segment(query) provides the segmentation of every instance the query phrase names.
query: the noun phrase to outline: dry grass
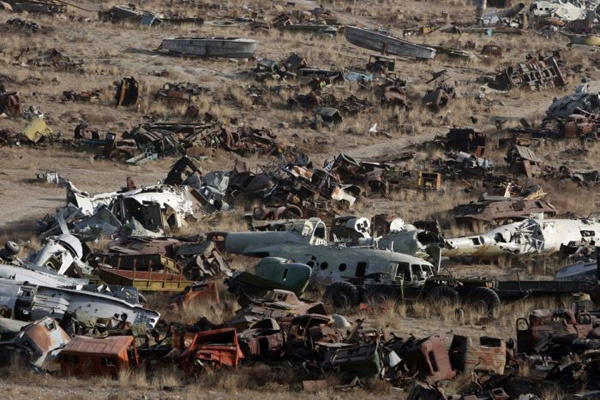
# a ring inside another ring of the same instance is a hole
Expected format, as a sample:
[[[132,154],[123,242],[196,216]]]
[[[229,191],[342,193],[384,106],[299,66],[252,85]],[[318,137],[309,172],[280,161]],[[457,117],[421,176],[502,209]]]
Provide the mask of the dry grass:
[[[188,81],[212,90],[193,100],[201,113],[208,112],[227,122],[233,117],[249,125],[271,128],[281,142],[300,146],[318,165],[341,152],[365,158],[400,152],[410,145],[429,140],[453,126],[472,126],[492,134],[495,130],[492,116],[510,117],[513,125],[522,117],[538,125],[553,97],[571,93],[582,76],[600,80],[600,72],[592,66],[593,55],[579,49],[564,49],[569,66],[581,64],[583,73],[573,74],[570,87],[539,92],[487,93],[481,102],[471,95],[480,91],[478,77],[523,60],[525,55],[564,46],[566,38],[547,40],[532,32],[520,37],[504,35],[455,35],[439,33],[409,39],[415,42],[460,47],[473,40],[476,54],[484,44],[493,43],[504,47],[504,58],[457,61],[442,57],[430,62],[397,62],[398,74],[410,80],[407,88],[411,111],[378,107],[368,113],[345,117],[338,129],[314,131],[306,127],[313,117],[313,110],[287,110],[284,103],[299,90],[283,88],[280,93],[267,91],[262,102],[254,102],[247,94],[248,86],[259,85],[250,74],[256,62],[160,56],[152,52],[166,36],[236,36],[256,38],[259,42],[257,56],[281,60],[294,51],[303,55],[311,66],[324,68],[365,67],[370,51],[352,46],[341,36],[331,40],[274,30],[258,36],[247,26],[221,28],[208,25],[144,28],[132,23],[114,25],[97,21],[94,14],[70,10],[69,15],[88,17],[91,22],[81,22],[63,17],[25,16],[54,30],[50,35],[5,34],[0,62],[8,90],[19,90],[26,106],[33,105],[45,113],[52,129],[70,139],[74,126],[83,120],[98,127],[102,135],[109,131],[121,134],[151,115],[170,121],[180,120],[186,107],[155,101],[153,94],[166,82]],[[370,382],[367,387],[344,395],[331,390],[310,394],[295,392],[300,376],[291,376],[290,370],[255,365],[204,375],[192,382],[182,381],[180,371],[172,370],[156,376],[140,371],[123,374],[117,379],[78,380],[39,375],[14,367],[3,372],[0,388],[10,398],[113,399],[142,398],[220,399],[234,396],[255,400],[272,392],[280,399],[401,398],[386,382]],[[15,239],[34,250],[39,244],[35,237],[34,220],[64,204],[64,189],[26,183],[39,168],[55,169],[72,180],[81,189],[94,193],[118,189],[130,175],[138,185],[157,183],[175,160],[165,159],[140,167],[130,167],[111,161],[93,159],[89,153],[53,146],[38,148],[0,148],[0,169],[5,174],[0,181],[0,240]],[[564,303],[528,301],[503,306],[499,318],[492,323],[478,310],[466,309],[462,319],[457,319],[453,309],[434,310],[421,303],[410,305],[397,304],[387,313],[369,316],[369,326],[395,332],[402,336],[440,333],[449,341],[453,335],[514,337],[514,320],[535,308],[564,306]],[[372,27],[387,26],[398,36],[402,29],[445,20],[444,11],[451,21],[473,21],[475,7],[462,0],[437,0],[397,2],[389,0],[356,1],[326,0],[322,5],[335,11],[342,22]],[[370,199],[356,205],[353,212],[369,217],[384,211],[410,221],[432,218],[446,219],[448,210],[478,197],[477,190],[466,192],[464,183],[445,183],[443,193],[425,193],[403,190],[391,193],[388,199]],[[546,259],[500,259],[490,264],[452,265],[454,274],[502,277],[550,277],[566,260]],[[246,0],[243,5],[232,1],[219,2],[216,8],[207,7],[208,2],[194,6],[175,1],[168,9],[183,15],[201,15],[207,19],[249,15],[255,9],[268,20],[280,12],[262,0]],[[549,200],[560,209],[586,215],[597,208],[598,189],[583,189],[570,182],[540,182],[549,194]],[[224,321],[235,311],[234,298],[220,286],[223,307],[203,306],[186,307],[180,314],[169,313],[167,296],[150,296],[150,303],[170,320],[192,322],[204,316],[214,322]],[[420,102],[432,73],[446,68],[459,96],[447,108],[436,114],[421,108]],[[540,141],[533,150],[552,165],[568,165],[574,168],[598,168],[596,145],[587,145],[588,155],[575,157],[562,152],[579,144]],[[236,204],[237,210],[193,222],[176,234],[247,230],[244,214],[252,210],[252,204]],[[50,67],[25,66],[27,60],[53,47],[76,59],[85,60],[84,73],[72,74]],[[141,83],[141,99],[138,108],[116,108],[113,103],[113,83],[125,75],[133,75]],[[99,104],[59,102],[63,90],[103,90]],[[201,163],[204,170],[232,168],[235,157],[223,151],[206,151],[209,158]],[[446,157],[438,150],[424,149],[407,166],[414,169],[427,169],[431,160]],[[233,256],[229,261],[236,270],[252,269],[258,260]],[[342,99],[357,92],[356,85],[343,85],[329,89]],[[26,120],[0,120],[0,128],[21,131]],[[490,148],[486,155],[503,171],[504,153]],[[165,11],[165,1],[145,0],[143,8]],[[374,122],[392,138],[366,134]],[[120,2],[89,0],[87,6],[107,8]],[[356,95],[379,104],[373,88]],[[450,224],[446,236],[472,233]],[[246,159],[252,169],[266,160],[255,155]],[[265,88],[297,83],[291,82],[265,82]],[[322,288],[306,295],[314,299],[321,298]],[[0,13],[0,23],[13,16]],[[335,377],[326,377],[332,386],[338,383]],[[158,71],[166,71],[167,77],[156,76]],[[348,316],[352,319],[365,316],[357,313]],[[313,3],[296,7],[313,8]],[[93,245],[102,249],[104,241]]]

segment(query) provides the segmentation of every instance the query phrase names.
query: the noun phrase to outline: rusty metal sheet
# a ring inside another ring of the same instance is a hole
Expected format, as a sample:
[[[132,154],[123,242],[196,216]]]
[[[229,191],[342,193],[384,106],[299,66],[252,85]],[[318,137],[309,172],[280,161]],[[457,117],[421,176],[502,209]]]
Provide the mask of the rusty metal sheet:
[[[54,319],[48,317],[33,323],[24,328],[24,335],[29,341],[40,353],[44,354],[51,350],[55,349],[70,341],[70,337],[58,324]]]
[[[269,291],[265,297],[256,301],[244,302],[243,307],[229,323],[241,329],[248,327],[252,323],[267,318],[272,318],[279,322],[283,319],[308,314],[313,314],[328,315],[323,302],[305,302],[300,300],[293,292],[285,290],[276,289]],[[242,297],[238,302],[242,303]]]
[[[449,355],[443,340],[440,336],[436,335],[417,342],[408,353],[407,364],[411,370],[424,374],[432,381],[445,380],[454,378],[456,374],[451,365]]]
[[[481,51],[481,55],[491,56],[496,57],[502,57],[503,51],[502,47],[498,45],[490,44],[486,44],[488,45],[484,45]]]
[[[230,367],[237,368],[244,356],[239,344],[236,330],[232,328],[225,328],[211,331],[195,333],[189,345],[182,354],[182,364],[184,371],[191,374],[198,369]]]
[[[549,57],[545,57],[541,55],[535,56],[528,55],[526,62],[515,66],[511,66],[499,72],[496,76],[495,81],[491,83],[495,88],[508,90],[513,88],[522,89],[527,88],[533,90],[538,90],[544,88],[563,87],[568,83],[559,66],[557,60],[557,55],[553,55]]]
[[[479,345],[473,344],[472,339],[464,336],[455,335],[449,350],[450,358],[453,368],[464,373],[470,373],[476,371],[480,371],[497,374],[503,374],[506,363],[506,345],[505,341],[501,339],[482,337]]]
[[[556,216],[557,211],[553,205],[546,201],[540,200],[519,199],[510,199],[495,201],[483,201],[473,202],[455,207],[452,211],[452,213],[458,221],[482,221],[490,223],[494,222],[499,223],[508,219],[515,220],[519,220],[528,218],[534,214],[543,214],[547,217],[551,217]]]
[[[205,283],[200,283],[191,285],[185,288],[183,292],[172,297],[170,303],[172,309],[176,311],[181,309],[182,307],[191,306],[195,304],[208,304],[206,303],[220,304],[220,298],[218,288],[215,282],[207,282]]]
[[[135,348],[135,340],[134,336],[111,336],[103,338],[94,338],[82,336],[76,336],[63,348],[60,355],[61,361],[61,374],[68,376],[76,376],[85,377],[103,375],[108,375],[116,378],[121,371],[126,371],[130,369],[130,361],[137,365],[139,362]],[[133,346],[133,361],[129,357],[129,349]]]
[[[592,319],[590,314],[583,312],[576,315],[570,310],[559,310],[535,310],[530,313],[529,320],[522,318],[517,319],[516,325],[517,335],[517,350],[521,353],[532,353],[543,349],[546,345],[555,340],[582,338],[586,337],[593,328]]]
[[[109,284],[113,284],[125,286],[132,286],[141,291],[177,291],[194,283],[186,279],[182,273],[171,273],[149,269],[148,271],[128,270],[119,270],[111,268],[104,268],[100,267],[97,272],[101,280]]]
[[[279,359],[283,357],[285,353],[285,337],[281,329],[265,328],[253,328],[261,322],[260,320],[259,322],[249,329],[243,331],[238,334],[238,339],[240,343],[240,346],[246,358],[275,359]]]
[[[326,350],[323,356],[323,360],[321,366],[325,368],[337,368],[349,374],[363,376],[373,376],[379,374],[383,367],[383,363],[381,355],[381,348],[377,342],[350,345],[345,343],[340,344],[324,345],[322,349]]]

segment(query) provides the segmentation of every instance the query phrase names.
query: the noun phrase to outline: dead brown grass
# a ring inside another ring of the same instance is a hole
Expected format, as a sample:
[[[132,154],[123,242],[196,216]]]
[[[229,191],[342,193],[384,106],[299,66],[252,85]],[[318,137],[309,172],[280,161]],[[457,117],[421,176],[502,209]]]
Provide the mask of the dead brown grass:
[[[530,32],[521,37],[501,35],[455,35],[438,33],[409,39],[416,42],[460,47],[473,40],[476,54],[484,44],[495,42],[504,48],[504,58],[457,61],[442,57],[426,63],[398,61],[398,73],[409,80],[410,111],[377,107],[371,112],[345,117],[342,125],[334,130],[309,130],[306,123],[313,119],[313,110],[287,110],[284,105],[298,90],[284,88],[279,94],[267,92],[262,103],[256,103],[247,96],[246,88],[257,83],[250,72],[255,62],[168,57],[151,53],[165,36],[248,36],[260,40],[257,56],[281,60],[293,51],[302,54],[311,66],[326,68],[363,67],[372,52],[350,45],[342,36],[329,40],[274,30],[258,36],[246,26],[222,28],[207,25],[151,28],[141,28],[135,24],[99,23],[93,14],[70,10],[68,15],[92,18],[88,23],[66,17],[26,16],[55,30],[50,36],[7,34],[3,41],[0,62],[8,90],[19,90],[26,106],[34,105],[45,113],[53,130],[69,138],[76,124],[83,120],[99,127],[101,134],[110,131],[122,134],[150,114],[174,121],[180,120],[185,107],[156,102],[152,94],[166,82],[189,81],[211,89],[213,94],[200,96],[193,101],[201,113],[209,112],[226,122],[235,117],[247,124],[272,128],[282,143],[297,145],[309,154],[317,165],[341,152],[364,158],[397,152],[447,131],[448,127],[472,125],[493,135],[493,116],[510,117],[513,125],[522,117],[538,125],[553,98],[571,92],[582,76],[600,80],[600,72],[591,65],[592,55],[578,49],[564,49],[569,65],[581,64],[583,73],[573,74],[573,84],[566,88],[536,92],[487,93],[481,102],[470,96],[481,89],[476,78],[525,59],[524,54],[564,47],[565,39],[548,40]],[[122,375],[117,381],[102,379],[85,381],[38,375],[17,368],[3,371],[0,388],[10,398],[98,398],[106,399],[147,398],[220,399],[235,396],[255,400],[272,391],[280,399],[399,398],[398,394],[385,383],[375,382],[348,395],[329,390],[312,395],[296,392],[297,377],[290,377],[289,370],[276,370],[263,365],[205,375],[193,382],[184,382],[176,369],[155,377],[141,371]],[[137,168],[110,161],[94,160],[88,153],[56,147],[22,148],[0,148],[0,167],[4,174],[0,182],[0,240],[17,239],[32,248],[40,246],[34,235],[34,220],[64,203],[64,189],[26,184],[39,167],[55,169],[72,179],[79,188],[94,193],[118,189],[129,175],[140,185],[154,183],[163,177],[174,159],[165,159]],[[526,302],[504,305],[498,319],[491,324],[479,310],[465,310],[464,320],[457,319],[453,309],[432,310],[424,304],[396,305],[387,313],[368,316],[372,327],[421,336],[439,332],[448,340],[456,333],[470,336],[493,335],[505,338],[514,336],[514,320],[535,308],[565,306],[565,302]],[[340,0],[326,0],[323,5],[336,11],[341,22],[372,27],[391,26],[394,34],[401,35],[401,29],[444,20],[444,11],[452,21],[472,21],[475,8],[462,0],[349,2]],[[444,219],[449,208],[477,198],[477,191],[466,193],[462,183],[445,183],[444,193],[394,192],[386,199],[370,199],[355,206],[354,212],[370,216],[384,211],[410,221],[434,217]],[[530,277],[551,277],[562,261],[501,259],[492,264],[454,265],[451,270],[458,274],[514,278],[515,273]],[[598,189],[582,189],[569,182],[542,182],[551,202],[561,209],[583,215],[595,210]],[[251,0],[243,3],[221,2],[213,9],[176,2],[168,8],[183,15],[202,15],[209,19],[248,15],[252,9],[269,19],[279,13],[274,4]],[[431,73],[447,68],[459,97],[437,115],[419,106]],[[221,288],[223,308],[196,306],[175,314],[168,312],[168,296],[150,297],[151,306],[159,309],[168,319],[190,322],[204,316],[217,323],[234,312],[234,299]],[[560,153],[577,144],[542,141],[533,149],[551,164],[598,168],[596,145],[587,145],[587,157],[568,157]],[[252,207],[241,203],[235,211],[200,220],[175,233],[190,234],[219,230],[228,231],[247,230],[244,214]],[[82,74],[71,74],[49,67],[27,66],[27,59],[53,47],[86,63]],[[113,103],[113,82],[125,75],[134,75],[143,87],[139,108],[116,108]],[[103,89],[99,104],[57,102],[63,90],[86,90]],[[200,164],[206,169],[230,169],[236,157],[222,151],[207,151],[209,158]],[[440,150],[422,150],[407,166],[424,170],[432,159],[445,157]],[[253,269],[256,260],[233,256],[229,262],[235,269]],[[26,120],[0,120],[0,128],[21,131]],[[357,92],[354,85],[329,89],[342,98]],[[486,155],[502,168],[504,153],[491,149]],[[142,8],[165,10],[165,1],[148,0]],[[365,133],[374,122],[392,138]],[[88,6],[107,8],[120,2],[89,0]],[[471,231],[451,225],[446,235],[464,235]],[[252,168],[266,160],[255,155],[246,159]],[[358,95],[379,104],[372,90]],[[265,82],[266,89],[295,82]],[[317,300],[323,294],[321,289],[306,295]],[[168,77],[158,77],[156,72],[166,70]],[[301,4],[297,8],[313,8],[313,4]],[[406,133],[405,125],[411,125],[413,133]],[[0,13],[0,23],[10,17]],[[336,377],[327,377],[333,387]],[[351,313],[350,319],[365,316]],[[28,47],[26,54],[17,58]]]

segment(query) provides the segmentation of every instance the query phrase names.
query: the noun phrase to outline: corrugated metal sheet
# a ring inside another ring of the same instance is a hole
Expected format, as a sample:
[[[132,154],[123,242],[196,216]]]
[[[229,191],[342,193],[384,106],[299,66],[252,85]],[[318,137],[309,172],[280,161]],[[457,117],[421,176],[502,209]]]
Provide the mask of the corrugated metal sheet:
[[[519,156],[522,158],[533,162],[540,163],[543,161],[538,157],[535,154],[530,148],[523,146],[516,145],[515,148]]]

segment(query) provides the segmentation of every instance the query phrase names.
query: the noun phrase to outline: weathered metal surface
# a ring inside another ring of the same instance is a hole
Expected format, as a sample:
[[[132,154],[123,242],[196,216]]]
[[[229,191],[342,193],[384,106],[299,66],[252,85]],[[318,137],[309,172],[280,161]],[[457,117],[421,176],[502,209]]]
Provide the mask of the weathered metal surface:
[[[396,85],[386,85],[383,90],[383,94],[381,100],[383,104],[391,106],[408,107],[408,99],[406,90],[404,87],[400,87]]]
[[[433,59],[436,54],[436,50],[429,47],[413,43],[384,34],[352,26],[346,26],[345,31],[345,37],[352,44],[375,51],[379,51],[383,54],[389,54],[420,59]]]
[[[231,273],[230,269],[213,242],[208,240],[202,235],[190,236],[153,238],[143,237],[136,237],[122,238],[117,244],[110,246],[107,253],[97,253],[97,257],[101,259],[101,264],[107,264],[118,270],[125,270],[136,271],[138,279],[144,279],[144,274],[148,275],[150,270],[158,272],[162,269],[174,275],[161,276],[163,281],[173,283],[165,286],[171,287],[174,285],[180,289],[190,284],[192,280],[201,280]],[[175,281],[186,281],[183,287]],[[158,281],[150,286],[161,285]],[[139,283],[150,288],[149,284]]]
[[[23,133],[30,142],[37,143],[52,135],[53,131],[49,128],[44,120],[40,119],[35,119],[29,124],[24,128]]]
[[[63,348],[60,355],[61,361],[61,374],[68,376],[76,376],[80,377],[101,376],[105,375],[117,378],[120,372],[124,372],[129,370],[132,364],[136,366],[139,362],[133,336],[112,336],[104,338],[93,338],[81,336],[76,336]],[[131,360],[128,349],[133,348],[133,357]]]
[[[516,323],[517,337],[517,351],[528,354],[542,352],[545,348],[552,343],[567,343],[577,338],[585,338],[593,328],[591,316],[587,313],[581,313],[575,314],[570,310],[557,310],[535,310],[530,313],[529,320],[522,318],[517,319]]]
[[[496,83],[498,87],[506,89],[511,89],[515,88],[519,89],[528,88],[532,90],[538,90],[544,88],[563,87],[568,83],[559,66],[555,56],[545,57],[540,55],[536,57],[528,56],[526,63],[520,64],[515,67],[511,66],[499,72],[496,76]]]
[[[582,91],[573,94],[567,95],[557,99],[551,104],[546,113],[548,118],[553,119],[565,119],[574,114],[578,114],[582,111],[585,113],[591,113],[600,114],[600,93],[592,91]]]
[[[46,317],[34,322],[23,328],[21,335],[13,341],[24,344],[30,347],[33,351],[33,356],[32,363],[38,367],[48,369],[48,365],[54,361],[56,354],[53,352],[65,345],[71,340],[70,336],[59,326],[57,321],[48,317]]]
[[[510,168],[512,172],[526,175],[529,178],[539,176],[541,172],[542,159],[537,156],[529,147],[516,145],[508,151],[505,160],[510,164]]]
[[[126,270],[118,270],[110,268],[99,268],[98,272],[100,279],[107,283],[125,286],[132,286],[141,291],[178,291],[193,283],[185,278],[183,274],[177,274],[165,272],[156,272],[149,269],[148,271]]]
[[[200,304],[208,304],[206,303],[220,304],[220,298],[218,288],[215,282],[208,282],[202,283],[193,284],[185,288],[183,292],[173,296],[170,301],[171,308],[177,311]]]
[[[585,115],[577,114],[573,114],[569,116],[564,124],[563,132],[565,138],[572,138],[585,137],[587,134],[594,138],[594,132],[600,128],[600,114]]]
[[[280,257],[291,259],[304,263],[313,268],[312,278],[314,282],[328,283],[337,281],[343,277],[350,278],[362,278],[366,275],[378,273],[383,273],[393,280],[397,272],[395,267],[396,263],[401,264],[414,264],[432,266],[430,262],[405,254],[372,248],[361,248],[336,245],[325,246],[319,245],[327,243],[324,227],[320,228],[322,222],[310,223],[306,231],[264,232],[228,233],[225,239],[225,247],[229,252],[263,257],[267,256]]]
[[[395,69],[395,60],[393,57],[389,57],[384,55],[370,55],[369,60],[366,66],[367,71],[378,73],[382,73],[385,74],[389,72],[393,72]]]
[[[249,328],[239,333],[238,334],[238,339],[245,358],[254,358],[266,360],[271,359],[281,359],[285,353],[285,334],[273,319],[273,326],[269,327],[258,326],[263,322],[269,320],[264,320],[258,322]]]
[[[312,270],[307,264],[292,263],[282,258],[272,257],[268,257],[262,259],[257,265],[255,274],[245,271],[241,271],[236,273],[230,278],[226,280],[230,291],[237,293],[250,293],[258,291],[277,289],[289,290],[300,296],[304,293],[309,283],[312,272]]]
[[[428,84],[435,81],[435,87],[427,90],[427,92],[422,99],[422,105],[435,112],[439,112],[443,108],[445,108],[448,104],[456,95],[454,87],[446,83],[449,77],[445,69],[432,74],[432,78],[426,82]]]
[[[132,106],[136,104],[138,100],[139,92],[138,82],[132,77],[124,77],[117,85],[115,97],[117,106]]]
[[[18,12],[24,11],[29,12],[33,14],[48,14],[65,13],[67,9],[66,5],[63,2],[47,0],[48,1],[28,0],[5,0],[11,6],[13,11]]]
[[[126,5],[115,6],[106,11],[99,11],[98,16],[101,21],[107,21],[115,23],[126,22],[135,22],[145,26],[156,26],[164,23],[169,24],[201,24],[204,22],[203,18],[197,17],[183,17],[176,15],[168,17],[146,10],[139,10],[132,4]]]
[[[452,212],[457,220],[464,221],[483,221],[489,223],[498,223],[509,220],[513,221],[527,219],[533,217],[543,216],[547,218],[556,216],[557,212],[554,206],[546,201],[540,200],[512,199],[499,200],[497,201],[480,201],[458,206],[453,209]]]
[[[446,240],[447,247],[444,251],[444,255],[452,257],[457,256],[467,256],[484,259],[490,259],[502,255],[516,255],[541,253],[552,254],[559,252],[562,246],[574,242],[597,243],[600,238],[600,224],[594,220],[583,219],[579,220],[559,219],[529,219],[524,221],[508,224],[492,230],[484,234]]]
[[[502,57],[503,51],[502,47],[498,45],[490,44],[488,44],[483,46],[481,51],[481,55],[497,57]]]
[[[475,371],[482,371],[495,374],[503,374],[506,363],[506,343],[501,339],[485,337],[480,338],[480,345],[474,345],[472,339],[464,336],[455,335],[450,346],[449,353],[451,363],[454,369],[463,373],[469,373]]]
[[[166,51],[177,54],[207,57],[247,58],[253,56],[256,50],[258,42],[252,39],[232,38],[196,38],[192,37],[186,38],[183,37],[179,38],[168,38],[163,40],[159,48]]]
[[[0,264],[0,278],[12,280],[16,282],[27,282],[33,285],[44,285],[56,287],[65,286],[74,286],[88,283],[88,279],[71,278],[60,273],[54,272],[43,266],[32,265],[18,266],[6,264]]]
[[[178,83],[166,83],[157,91],[155,96],[160,99],[191,103],[197,96],[208,91],[208,90],[189,82],[182,82]]]
[[[451,365],[447,349],[441,336],[432,336],[417,342],[409,351],[407,358],[407,365],[412,371],[421,373],[428,377],[432,381],[450,379],[454,378],[456,374]]]
[[[140,323],[145,325],[150,329],[154,327],[160,318],[160,313],[147,309],[138,303],[132,303],[117,297],[101,293],[75,289],[57,288],[39,285],[35,286],[2,279],[0,283],[0,304],[9,308],[12,315],[19,319],[38,319],[48,316],[58,319],[62,319],[66,313],[82,308],[89,311],[92,316],[100,318],[110,318],[116,314],[132,323]]]
[[[252,324],[263,319],[271,318],[277,321],[288,318],[308,314],[328,315],[322,302],[306,302],[298,299],[293,292],[277,289],[267,292],[264,297],[257,300],[252,300],[242,297],[238,301],[244,306],[229,323],[241,329],[246,328]]]
[[[324,355],[323,361],[321,365],[327,368],[338,368],[346,373],[353,374],[360,376],[376,376],[381,373],[383,366],[383,361],[381,355],[381,349],[377,343],[367,343],[356,345],[338,344],[324,345],[323,348],[327,350]]]
[[[330,315],[310,314],[296,316],[289,322],[289,326],[285,334],[285,344],[287,355],[295,359],[310,358],[312,354],[320,350],[320,346],[325,346],[328,344],[342,343],[346,338],[342,329],[334,328],[334,320]]]
[[[591,282],[596,282],[598,277],[597,260],[590,260],[588,261],[578,261],[577,263],[562,268],[557,271],[554,277],[555,280],[560,281],[582,281],[587,280]]]
[[[244,359],[244,355],[239,345],[236,330],[229,328],[225,328],[211,331],[195,333],[192,337],[190,343],[185,348],[182,354],[182,366],[185,371],[190,374],[198,370],[218,368],[226,367],[237,368],[240,362]]]

